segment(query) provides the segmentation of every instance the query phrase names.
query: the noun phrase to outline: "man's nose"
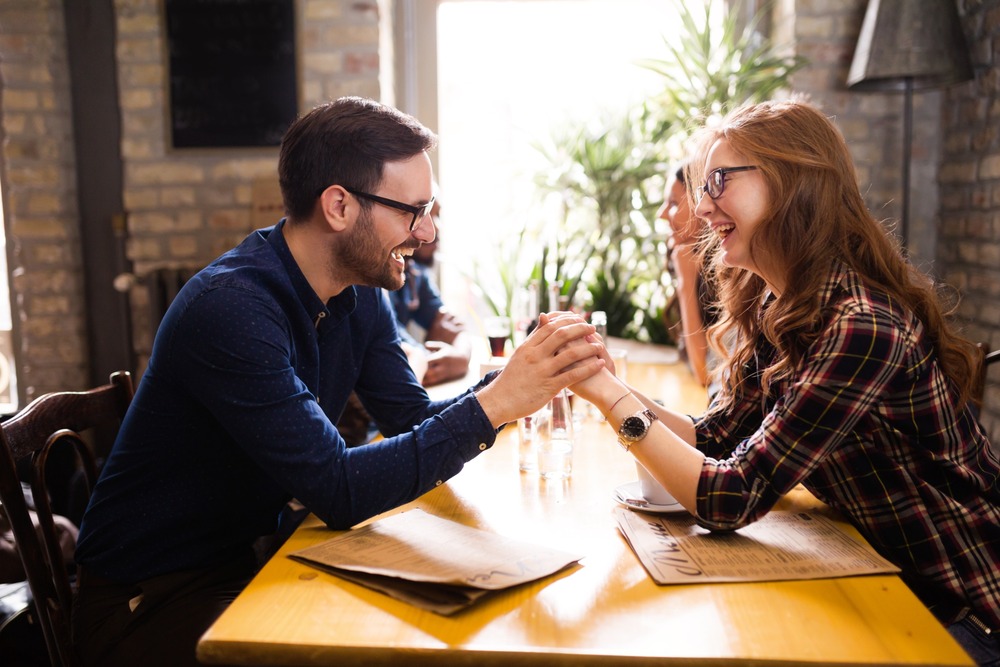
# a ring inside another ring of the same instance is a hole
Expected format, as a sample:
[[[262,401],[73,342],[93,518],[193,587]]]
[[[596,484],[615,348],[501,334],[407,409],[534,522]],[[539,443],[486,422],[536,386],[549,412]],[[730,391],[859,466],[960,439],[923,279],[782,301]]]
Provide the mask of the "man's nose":
[[[424,219],[420,220],[414,229],[412,235],[423,243],[432,243],[436,237],[436,225],[434,215],[427,215]]]

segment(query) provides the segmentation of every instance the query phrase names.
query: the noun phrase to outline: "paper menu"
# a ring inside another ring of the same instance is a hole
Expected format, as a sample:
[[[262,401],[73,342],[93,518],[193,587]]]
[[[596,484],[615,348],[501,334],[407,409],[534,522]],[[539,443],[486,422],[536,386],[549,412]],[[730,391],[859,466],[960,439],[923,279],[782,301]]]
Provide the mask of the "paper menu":
[[[659,584],[770,581],[815,579],[899,572],[899,568],[883,558],[868,545],[855,539],[819,513],[772,511],[758,521],[732,533],[713,533],[697,525],[693,517],[687,514],[650,515],[619,508],[615,510],[619,528],[649,574]]]
[[[418,509],[413,509],[340,534],[320,544],[289,554],[291,558],[440,614],[448,615],[467,607],[488,592],[518,585],[553,574],[578,561],[582,556],[515,540],[434,516]]]

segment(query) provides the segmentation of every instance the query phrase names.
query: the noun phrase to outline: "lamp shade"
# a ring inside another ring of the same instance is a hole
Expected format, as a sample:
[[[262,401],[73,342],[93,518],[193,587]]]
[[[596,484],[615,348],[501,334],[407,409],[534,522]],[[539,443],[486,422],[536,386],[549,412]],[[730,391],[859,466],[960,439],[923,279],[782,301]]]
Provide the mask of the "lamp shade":
[[[905,91],[908,86],[913,90],[937,88],[968,80],[973,76],[967,45],[954,0],[869,0],[847,81],[849,88],[858,91]]]

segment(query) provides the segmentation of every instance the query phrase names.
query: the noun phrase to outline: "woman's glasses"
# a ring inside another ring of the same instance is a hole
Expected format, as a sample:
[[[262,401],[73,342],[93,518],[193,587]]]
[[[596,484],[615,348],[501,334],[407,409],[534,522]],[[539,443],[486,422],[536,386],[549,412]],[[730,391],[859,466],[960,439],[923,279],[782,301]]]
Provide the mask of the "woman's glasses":
[[[758,166],[740,166],[738,167],[719,168],[709,172],[705,185],[697,188],[697,202],[700,203],[706,192],[712,200],[718,199],[723,194],[725,187],[727,174],[752,170],[756,170]]]

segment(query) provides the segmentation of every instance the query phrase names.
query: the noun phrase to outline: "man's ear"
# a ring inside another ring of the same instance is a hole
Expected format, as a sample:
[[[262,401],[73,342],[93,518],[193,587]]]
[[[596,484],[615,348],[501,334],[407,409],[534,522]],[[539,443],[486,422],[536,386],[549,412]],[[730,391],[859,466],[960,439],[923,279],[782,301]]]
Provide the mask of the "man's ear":
[[[325,221],[333,231],[343,231],[349,227],[357,214],[357,207],[348,208],[347,201],[348,192],[338,185],[331,185],[322,192],[318,203]]]

